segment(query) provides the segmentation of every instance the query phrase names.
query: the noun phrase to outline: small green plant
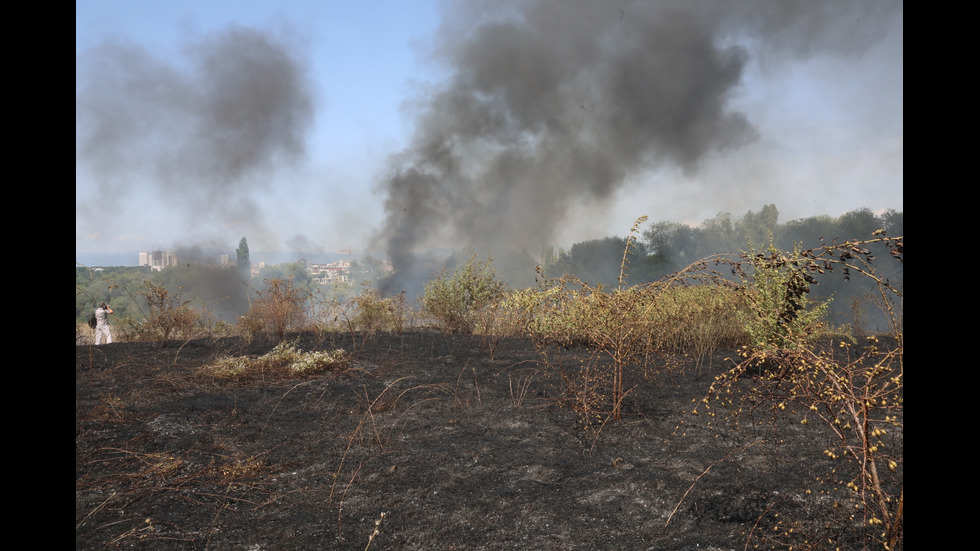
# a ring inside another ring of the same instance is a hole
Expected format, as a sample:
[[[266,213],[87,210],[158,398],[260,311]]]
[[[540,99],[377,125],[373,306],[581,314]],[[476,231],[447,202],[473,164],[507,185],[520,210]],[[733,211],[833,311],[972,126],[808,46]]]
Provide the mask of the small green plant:
[[[422,313],[432,318],[448,333],[472,334],[479,327],[481,318],[486,324],[486,311],[505,298],[507,288],[492,266],[492,258],[480,262],[475,255],[453,272],[444,271],[428,282],[419,300]]]
[[[747,308],[743,312],[743,325],[754,347],[766,349],[793,348],[826,327],[825,319],[830,301],[816,302],[809,299],[810,285],[817,283],[810,271],[810,265],[797,245],[790,254],[779,250],[771,244],[765,252],[744,252],[743,257],[750,266],[750,273],[738,271],[745,283]]]

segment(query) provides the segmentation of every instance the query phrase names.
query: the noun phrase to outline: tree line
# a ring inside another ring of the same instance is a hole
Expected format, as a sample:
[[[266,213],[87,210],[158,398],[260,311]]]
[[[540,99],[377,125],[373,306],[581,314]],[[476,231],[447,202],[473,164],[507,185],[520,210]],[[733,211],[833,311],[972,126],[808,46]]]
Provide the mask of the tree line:
[[[876,213],[864,207],[836,217],[825,215],[780,222],[778,210],[774,204],[767,204],[757,212],[749,211],[741,215],[723,212],[697,226],[671,221],[657,221],[641,226],[642,232],[635,236],[612,236],[575,243],[568,249],[551,249],[536,260],[548,277],[571,275],[591,285],[617,286],[626,252],[627,285],[657,281],[696,262],[714,255],[764,250],[771,245],[782,250],[817,247],[823,244],[868,238],[877,231],[884,230],[888,236],[903,236],[903,213],[892,210]],[[333,293],[338,300],[353,298],[383,277],[378,260],[369,257],[351,264],[352,281],[325,289],[315,283],[301,263],[284,263],[264,268],[256,277],[249,277],[251,263],[246,239],[242,238],[237,249],[236,270],[197,265],[184,265],[153,272],[147,267],[76,268],[76,323],[82,324],[97,305],[103,301],[112,305],[118,319],[143,317],[146,303],[139,298],[139,288],[147,281],[181,295],[193,305],[214,315],[216,319],[232,321],[249,310],[249,291],[262,290],[266,281],[290,279],[294,286],[308,291]],[[873,328],[875,307],[866,303],[868,290],[848,280],[846,273],[835,272],[820,275],[810,297],[819,300],[833,299],[830,306],[831,319],[839,323],[859,323]],[[902,263],[884,262],[881,267],[889,281],[900,288],[902,281]],[[521,271],[520,288],[533,285],[533,265]],[[504,265],[508,261],[505,253],[495,260]],[[885,256],[888,251],[871,251]]]
[[[637,284],[657,281],[703,259],[718,255],[752,251],[759,252],[773,246],[781,250],[791,250],[795,247],[807,249],[827,244],[867,239],[881,229],[889,236],[903,236],[903,213],[893,210],[876,213],[867,208],[853,210],[836,217],[825,215],[804,218],[781,223],[777,207],[769,203],[756,212],[750,210],[740,216],[725,211],[695,227],[669,220],[649,223],[631,244],[626,258],[629,284]],[[609,236],[603,238],[576,243],[569,249],[550,250],[543,260],[543,271],[550,276],[572,275],[585,282],[611,287],[617,285],[627,245],[628,236]],[[847,273],[835,272],[820,275],[811,290],[811,298],[822,300],[832,299],[830,306],[831,319],[839,323],[858,322],[866,326],[876,326],[873,307],[866,303],[868,289],[858,283],[850,282]],[[879,265],[891,283],[900,288],[902,283],[902,263],[883,262]],[[890,254],[884,250],[871,251],[879,256]]]

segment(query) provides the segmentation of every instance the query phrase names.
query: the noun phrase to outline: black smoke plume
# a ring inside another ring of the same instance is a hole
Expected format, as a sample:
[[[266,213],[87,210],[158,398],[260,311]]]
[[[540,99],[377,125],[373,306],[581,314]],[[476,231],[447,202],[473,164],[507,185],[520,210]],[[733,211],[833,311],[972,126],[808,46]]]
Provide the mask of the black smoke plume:
[[[447,82],[416,100],[415,134],[408,148],[393,158],[379,187],[384,197],[385,219],[378,237],[398,273],[410,274],[423,252],[433,247],[535,253],[554,239],[556,230],[575,204],[601,207],[635,176],[666,165],[692,173],[706,157],[741,147],[759,137],[751,121],[730,107],[751,56],[764,56],[770,64],[826,53],[846,55],[862,51],[880,37],[902,9],[901,1],[646,0],[629,2],[574,0],[476,0],[450,3],[431,54],[446,69]],[[395,276],[387,285],[392,293],[411,285]]]

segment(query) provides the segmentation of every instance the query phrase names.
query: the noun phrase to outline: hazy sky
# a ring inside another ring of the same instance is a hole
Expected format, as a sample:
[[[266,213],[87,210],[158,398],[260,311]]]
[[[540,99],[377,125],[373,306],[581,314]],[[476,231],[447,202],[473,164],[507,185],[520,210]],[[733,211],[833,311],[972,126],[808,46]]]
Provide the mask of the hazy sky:
[[[432,246],[570,245],[580,240],[625,234],[637,216],[696,224],[725,210],[737,215],[775,202],[782,221],[861,208],[903,210],[903,21],[901,1],[712,1],[438,0],[137,2],[125,0],[77,0],[76,5],[76,254],[214,246],[232,252],[244,235],[252,250],[335,251],[342,248],[419,251]]]

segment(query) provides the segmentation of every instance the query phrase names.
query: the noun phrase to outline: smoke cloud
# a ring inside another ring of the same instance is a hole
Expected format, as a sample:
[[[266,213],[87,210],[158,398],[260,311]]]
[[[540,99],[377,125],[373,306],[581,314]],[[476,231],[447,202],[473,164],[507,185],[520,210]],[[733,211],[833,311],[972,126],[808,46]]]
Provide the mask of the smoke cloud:
[[[76,210],[77,216],[96,216],[105,224],[117,198],[143,192],[151,200],[169,202],[178,216],[169,223],[186,225],[189,235],[201,234],[212,224],[235,227],[261,220],[263,212],[250,197],[250,193],[265,188],[272,170],[293,165],[304,156],[306,136],[313,123],[314,107],[312,88],[297,46],[270,33],[242,27],[230,27],[226,30],[187,41],[183,51],[186,63],[169,63],[142,47],[123,41],[110,41],[79,56],[76,69],[76,159],[99,183],[98,197],[75,199],[89,205]],[[207,241],[207,236],[199,235],[199,242]]]
[[[790,62],[819,54],[852,55],[874,43],[902,9],[901,2],[873,2],[788,0],[783,2],[688,0],[619,2],[575,0],[476,0],[451,3],[431,52],[448,74],[447,82],[414,102],[415,134],[408,148],[392,158],[378,189],[384,197],[385,221],[377,236],[397,271],[407,273],[429,247],[536,253],[554,240],[556,230],[576,205],[602,207],[639,174],[665,166],[695,173],[706,158],[743,147],[759,137],[749,118],[730,107],[753,55],[769,64]],[[388,283],[394,293],[406,284],[396,279]]]

